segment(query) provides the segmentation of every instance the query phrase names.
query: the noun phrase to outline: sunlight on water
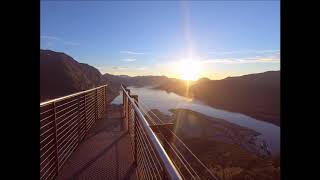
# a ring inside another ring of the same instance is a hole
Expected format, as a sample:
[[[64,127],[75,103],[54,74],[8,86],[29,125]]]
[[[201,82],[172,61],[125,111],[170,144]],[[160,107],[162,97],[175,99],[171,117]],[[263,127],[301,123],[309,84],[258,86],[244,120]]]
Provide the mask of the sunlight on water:
[[[234,123],[238,125],[252,129],[262,134],[259,137],[260,140],[266,140],[270,147],[273,154],[278,154],[280,151],[280,127],[273,124],[258,120],[248,116],[238,113],[231,112],[219,109],[214,108],[206,105],[199,101],[188,98],[183,97],[178,95],[174,93],[169,93],[165,91],[161,90],[152,89],[148,87],[139,88],[131,87],[127,87],[131,90],[131,94],[135,94],[139,96],[139,99],[151,109],[157,109],[166,114],[170,115],[171,113],[168,109],[179,108],[183,108],[188,109],[213,117],[225,120],[229,122]],[[122,94],[114,99],[113,104],[122,104]]]

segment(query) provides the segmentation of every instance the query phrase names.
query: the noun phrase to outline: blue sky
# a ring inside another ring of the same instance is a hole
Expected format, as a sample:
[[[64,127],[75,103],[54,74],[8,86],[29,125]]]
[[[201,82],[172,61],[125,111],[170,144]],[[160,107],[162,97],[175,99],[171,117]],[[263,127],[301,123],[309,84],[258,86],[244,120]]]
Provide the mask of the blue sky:
[[[180,61],[186,59],[192,59],[202,65],[198,77],[208,77],[212,79],[220,79],[229,76],[234,76],[280,69],[280,1],[274,1],[141,1],[97,1],[89,2],[79,1],[73,2],[41,1],[40,21],[41,29],[40,39],[41,48],[67,53],[79,62],[87,63],[99,69],[101,73],[137,75],[166,75],[170,77],[179,77],[177,70]]]

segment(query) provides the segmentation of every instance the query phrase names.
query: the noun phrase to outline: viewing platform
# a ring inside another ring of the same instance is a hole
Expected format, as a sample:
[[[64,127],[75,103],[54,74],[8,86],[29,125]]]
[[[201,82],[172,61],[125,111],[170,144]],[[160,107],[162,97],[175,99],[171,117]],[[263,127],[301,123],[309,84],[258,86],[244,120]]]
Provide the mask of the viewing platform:
[[[90,179],[94,180],[103,179],[136,179],[136,168],[134,162],[133,153],[131,147],[129,133],[123,129],[121,122],[122,107],[110,106],[107,110],[102,118],[94,124],[83,141],[79,144],[78,148],[74,151],[62,169],[57,179],[61,180],[66,179]]]
[[[163,123],[160,119],[156,120],[147,113],[140,102],[139,104],[138,96],[130,94],[130,90],[123,86],[121,88],[123,99],[123,105],[111,105],[107,104],[107,85],[99,87],[67,96],[45,102],[40,104],[40,180],[53,179],[63,180],[80,179],[84,180],[111,179],[217,179],[208,169],[171,130],[175,125],[171,123]]]

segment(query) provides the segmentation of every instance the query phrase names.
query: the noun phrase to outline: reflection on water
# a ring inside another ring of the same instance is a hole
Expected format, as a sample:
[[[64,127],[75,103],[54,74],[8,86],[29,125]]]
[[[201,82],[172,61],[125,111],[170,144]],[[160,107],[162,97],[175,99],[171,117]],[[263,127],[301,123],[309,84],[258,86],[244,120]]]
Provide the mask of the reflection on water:
[[[131,87],[127,87],[131,89],[131,94],[139,95],[139,99],[151,109],[157,109],[166,114],[172,114],[167,110],[174,108],[183,108],[192,110],[209,116],[225,120],[232,123],[238,124],[238,125],[252,129],[262,134],[258,137],[262,142],[265,141],[270,147],[272,154],[278,154],[280,150],[280,127],[267,122],[261,121],[245,115],[239,113],[235,113],[211,107],[204,104],[199,101],[195,100],[191,100],[173,93],[167,93],[166,91],[153,89],[146,87],[139,88]],[[122,96],[121,94],[113,100],[113,104],[122,104]]]

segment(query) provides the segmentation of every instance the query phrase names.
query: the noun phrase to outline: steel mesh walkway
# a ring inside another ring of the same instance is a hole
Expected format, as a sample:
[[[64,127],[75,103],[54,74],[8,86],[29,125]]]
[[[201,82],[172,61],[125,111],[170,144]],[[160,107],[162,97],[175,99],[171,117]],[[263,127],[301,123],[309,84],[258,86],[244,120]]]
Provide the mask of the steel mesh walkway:
[[[135,169],[133,155],[131,148],[130,137],[127,131],[123,131],[122,124],[121,113],[122,107],[110,106],[102,118],[93,125],[85,138],[71,156],[62,169],[57,179],[61,180],[64,179],[92,179],[96,180],[103,179],[135,179]]]
[[[40,103],[40,170],[41,180],[57,179],[61,180],[68,179],[98,180],[101,179],[169,179],[173,180],[188,179],[217,179],[210,171],[185,145],[170,129],[175,125],[172,123],[164,123],[158,117],[152,118],[149,114],[148,108],[139,100],[137,95],[131,95],[130,90],[123,86],[121,86],[123,101],[122,105],[106,105],[107,98],[106,85],[45,102]],[[174,139],[180,140],[177,145]],[[155,122],[158,118],[159,122]]]

